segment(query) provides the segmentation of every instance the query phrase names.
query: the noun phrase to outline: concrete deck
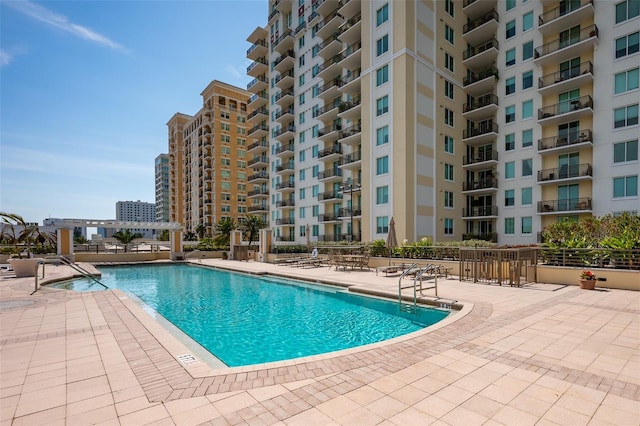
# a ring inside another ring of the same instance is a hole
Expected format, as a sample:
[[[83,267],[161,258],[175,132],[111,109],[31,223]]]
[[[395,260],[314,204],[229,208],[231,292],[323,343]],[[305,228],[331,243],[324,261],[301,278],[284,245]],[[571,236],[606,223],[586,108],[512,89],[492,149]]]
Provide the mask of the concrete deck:
[[[217,368],[160,324],[124,293],[116,290],[80,293],[44,287],[32,296],[33,278],[18,279],[4,271],[0,276],[0,425],[81,424],[171,424],[188,425],[283,424],[287,425],[368,424],[403,425],[429,424],[452,425],[640,425],[640,293],[621,290],[586,291],[575,287],[537,284],[521,288],[465,283],[453,279],[439,280],[439,296],[462,302],[465,308],[438,325],[388,342],[321,356],[240,368]],[[398,276],[376,276],[375,271],[329,271],[327,267],[302,269],[251,262],[203,260],[203,264],[254,272],[270,272],[397,294]],[[58,279],[72,273],[66,266],[47,266],[47,279]]]

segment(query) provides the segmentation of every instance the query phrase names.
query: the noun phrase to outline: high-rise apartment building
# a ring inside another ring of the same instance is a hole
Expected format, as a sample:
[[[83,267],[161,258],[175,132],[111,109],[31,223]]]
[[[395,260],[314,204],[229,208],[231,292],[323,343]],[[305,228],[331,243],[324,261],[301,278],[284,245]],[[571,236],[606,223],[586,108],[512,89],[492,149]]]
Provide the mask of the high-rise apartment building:
[[[116,220],[119,221],[146,222],[155,222],[156,214],[156,207],[154,203],[143,202],[139,201],[118,201],[116,204]],[[155,238],[155,229],[133,228],[125,228],[130,230],[133,233],[138,233],[142,234],[144,238]]]
[[[312,241],[353,240],[370,241],[386,237],[390,220],[394,218],[398,240],[416,241],[427,235],[439,241],[479,238],[506,244],[535,243],[539,232],[552,222],[640,209],[638,194],[638,28],[638,0],[595,2],[588,0],[417,0],[413,1],[303,0],[270,0],[266,27],[254,30],[250,37],[248,74],[254,78],[247,89],[252,92],[249,139],[251,205],[267,213],[278,240],[303,242],[308,224]]]
[[[215,224],[225,217],[241,220],[247,213],[247,169],[246,151],[247,105],[250,93],[234,86],[215,80],[210,83],[202,92],[203,108],[193,116],[177,113],[167,122],[168,130],[170,172],[169,184],[170,202],[170,221],[180,222],[187,231],[195,232],[203,225],[207,235],[215,235]]]
[[[156,222],[169,222],[169,167],[169,158],[168,154],[161,154],[155,158],[155,194],[156,216]]]

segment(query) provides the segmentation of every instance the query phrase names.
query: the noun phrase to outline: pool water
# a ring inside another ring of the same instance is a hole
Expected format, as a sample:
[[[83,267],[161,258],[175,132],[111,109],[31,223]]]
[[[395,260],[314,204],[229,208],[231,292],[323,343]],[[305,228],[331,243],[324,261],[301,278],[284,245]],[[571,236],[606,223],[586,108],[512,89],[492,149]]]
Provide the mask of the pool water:
[[[236,273],[208,268],[184,265],[155,265],[131,267],[101,267],[102,282],[109,287],[132,293],[196,341],[228,366],[242,366],[314,355],[382,341],[416,331],[439,321],[448,315],[448,311],[436,309],[420,308],[416,314],[401,312],[397,303],[354,295],[344,290],[326,286],[311,285],[297,281]],[[101,286],[87,279],[77,279],[54,286],[81,291],[103,290]]]

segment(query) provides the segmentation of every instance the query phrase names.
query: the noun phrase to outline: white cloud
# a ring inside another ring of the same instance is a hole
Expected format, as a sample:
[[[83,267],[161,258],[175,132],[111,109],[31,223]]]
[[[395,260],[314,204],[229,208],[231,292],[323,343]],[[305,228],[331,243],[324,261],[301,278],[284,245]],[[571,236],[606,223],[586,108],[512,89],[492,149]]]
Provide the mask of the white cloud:
[[[21,1],[11,1],[5,2],[5,4],[22,13],[34,19],[68,32],[80,38],[101,44],[114,49],[123,51],[128,53],[128,49],[116,42],[86,27],[70,22],[66,16],[53,12],[45,7],[27,0]]]
[[[3,49],[0,49],[0,67],[5,66],[12,62],[14,58],[11,54]]]
[[[225,70],[236,78],[246,78],[246,75],[242,72],[240,71],[245,71],[240,67],[234,67],[233,65],[229,64],[225,67]]]

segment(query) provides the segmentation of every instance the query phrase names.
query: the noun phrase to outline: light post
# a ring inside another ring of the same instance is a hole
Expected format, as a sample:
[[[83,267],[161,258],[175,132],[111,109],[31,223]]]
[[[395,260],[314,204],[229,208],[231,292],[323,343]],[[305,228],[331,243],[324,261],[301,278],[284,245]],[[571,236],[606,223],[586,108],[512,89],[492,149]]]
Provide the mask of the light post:
[[[350,226],[349,239],[349,243],[352,243],[354,239],[353,237],[354,233],[353,220],[354,209],[353,202],[353,192],[359,189],[361,185],[348,181],[343,184],[340,188],[343,192],[346,192],[350,194],[350,205],[349,209],[350,215]]]

